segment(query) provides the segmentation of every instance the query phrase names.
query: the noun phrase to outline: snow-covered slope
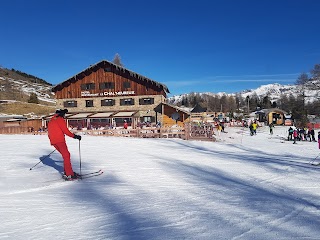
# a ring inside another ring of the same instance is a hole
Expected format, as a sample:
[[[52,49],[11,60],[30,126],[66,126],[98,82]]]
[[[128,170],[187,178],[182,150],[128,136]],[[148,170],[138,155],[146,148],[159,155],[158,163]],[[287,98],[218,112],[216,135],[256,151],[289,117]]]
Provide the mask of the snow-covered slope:
[[[320,153],[316,142],[284,143],[281,137],[286,137],[287,132],[285,127],[275,127],[274,136],[268,135],[268,128],[259,128],[256,136],[249,136],[249,129],[235,128],[227,128],[227,133],[222,133],[220,142],[185,141],[178,139],[150,139],[122,138],[84,135],[81,142],[82,172],[96,170],[102,168],[105,172],[101,176],[74,182],[62,182],[60,172],[64,170],[61,155],[55,152],[31,171],[29,169],[53,150],[46,135],[0,135],[1,148],[0,167],[0,239],[29,240],[33,239],[122,240],[146,239],[150,240],[179,239],[199,239],[203,240],[222,239],[245,240],[296,239],[320,239],[320,195],[319,168],[308,164]],[[79,170],[79,141],[69,138],[67,140],[75,172]]]

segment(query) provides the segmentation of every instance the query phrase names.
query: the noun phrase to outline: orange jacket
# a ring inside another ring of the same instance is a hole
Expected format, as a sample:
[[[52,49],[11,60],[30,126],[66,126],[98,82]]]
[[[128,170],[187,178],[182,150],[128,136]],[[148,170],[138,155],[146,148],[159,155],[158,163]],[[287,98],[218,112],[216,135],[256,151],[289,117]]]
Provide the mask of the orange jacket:
[[[65,142],[65,136],[63,135],[68,135],[68,136],[73,138],[74,136],[74,134],[70,132],[68,128],[65,120],[57,114],[55,114],[51,119],[48,124],[48,136],[50,140],[51,145],[53,145],[57,143]]]

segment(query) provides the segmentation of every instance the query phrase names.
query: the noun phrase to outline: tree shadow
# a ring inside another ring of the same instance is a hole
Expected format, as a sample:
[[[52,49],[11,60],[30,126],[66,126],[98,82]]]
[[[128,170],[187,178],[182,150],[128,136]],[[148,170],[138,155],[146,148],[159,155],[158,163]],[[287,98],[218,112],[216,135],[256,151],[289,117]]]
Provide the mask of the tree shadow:
[[[103,236],[106,240],[116,236],[120,239],[238,239],[276,239],[276,235],[299,239],[320,234],[320,230],[316,227],[320,224],[318,212],[320,208],[315,195],[300,192],[293,187],[284,189],[279,185],[269,186],[223,171],[212,166],[189,164],[174,157],[162,157],[156,154],[149,154],[150,159],[157,162],[166,173],[174,180],[181,181],[180,186],[190,192],[190,195],[173,188],[165,189],[166,185],[161,185],[159,189],[149,189],[149,187],[136,185],[131,182],[127,182],[107,171],[96,180],[82,181],[69,193],[75,201],[98,210],[92,218],[105,220],[98,220],[96,226],[88,225],[88,230],[97,229],[97,236]],[[229,161],[238,161],[259,166],[263,165],[268,171],[286,172],[278,166],[289,166],[294,167],[296,172],[306,170],[307,166],[298,161],[292,160],[297,156],[291,155],[268,155],[264,152],[243,148],[244,154],[237,155],[238,149],[243,147],[230,145],[230,152],[221,151],[199,146],[191,146],[184,142],[172,141],[173,149],[180,146],[184,152],[188,148],[201,154],[223,158]],[[171,214],[180,214],[181,223],[174,223],[172,219],[177,219]],[[264,233],[263,237],[254,238],[252,234],[258,232]],[[225,208],[221,210],[213,205],[224,206],[220,203],[225,203]],[[208,233],[214,234],[209,237],[201,237]],[[288,228],[288,225],[300,227]],[[159,196],[162,191],[165,196]],[[244,224],[240,223],[243,217]],[[201,231],[196,230],[201,227]]]
[[[108,175],[103,174],[100,180],[96,182],[92,185],[89,181],[84,180],[79,187],[74,193],[73,197],[80,200],[87,205],[93,205],[100,210],[98,215],[105,216],[105,223],[99,223],[99,232],[103,237],[103,239],[112,239],[116,236],[120,239],[175,239],[172,237],[177,236],[181,239],[188,239],[189,235],[187,233],[180,229],[168,219],[154,209],[154,201],[150,200],[155,198],[147,189],[137,186],[131,186],[131,192],[135,194],[120,193],[123,185],[125,192],[130,183],[124,181],[109,173]],[[145,208],[149,209],[148,214],[146,214]],[[111,225],[110,229],[110,221],[115,223]],[[104,189],[108,189],[106,194]],[[114,191],[116,187],[118,191]],[[141,211],[137,210],[141,207]]]
[[[270,154],[258,149],[246,147],[246,146],[235,144],[227,144],[231,149],[227,152],[224,150],[219,151],[219,149],[210,149],[206,147],[198,146],[193,146],[187,143],[174,141],[172,139],[172,143],[183,146],[185,148],[190,148],[209,156],[215,155],[229,160],[235,161],[247,162],[254,165],[279,171],[286,171],[278,167],[293,167],[297,171],[301,173],[307,170],[314,171],[318,171],[313,165],[308,164],[313,158],[306,156],[304,160],[306,161],[304,162],[301,161],[301,157],[293,154]],[[239,155],[237,152],[240,150],[246,152]]]
[[[258,182],[253,182],[220,170],[214,167],[204,167],[191,165],[181,162],[176,162],[172,160],[164,159],[159,163],[169,172],[170,172],[180,179],[186,179],[186,184],[194,186],[194,194],[198,194],[197,186],[201,187],[207,193],[202,196],[205,203],[211,196],[213,202],[222,203],[228,207],[230,213],[225,216],[233,215],[240,219],[243,212],[252,219],[248,221],[254,221],[252,228],[248,228],[248,232],[242,229],[243,233],[239,234],[245,239],[247,234],[250,236],[253,229],[257,229],[271,235],[275,233],[285,236],[296,237],[303,237],[320,232],[317,227],[320,224],[319,217],[317,213],[320,209],[317,199],[317,195],[300,192],[289,186],[285,189],[279,185],[267,186]],[[300,229],[288,229],[286,223],[290,224],[300,226]],[[189,193],[192,194],[192,188]],[[236,210],[243,209],[240,211]]]

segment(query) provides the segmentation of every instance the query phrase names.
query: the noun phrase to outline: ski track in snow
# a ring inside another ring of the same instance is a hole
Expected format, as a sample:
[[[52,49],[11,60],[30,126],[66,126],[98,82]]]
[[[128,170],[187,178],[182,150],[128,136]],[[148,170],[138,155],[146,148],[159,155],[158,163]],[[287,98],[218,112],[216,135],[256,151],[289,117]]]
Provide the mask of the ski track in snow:
[[[319,154],[317,143],[299,142],[295,145],[282,139],[286,139],[286,127],[276,127],[274,136],[268,135],[268,128],[259,128],[256,136],[249,136],[249,129],[237,128],[228,128],[226,133],[221,135],[218,142],[185,141],[178,139],[144,139],[91,136],[83,136],[81,147],[82,171],[87,172],[103,169],[104,173],[99,176],[78,181],[66,182],[61,180],[62,162],[61,156],[55,152],[31,171],[28,169],[53,150],[46,137],[38,135],[0,135],[2,146],[0,177],[0,239],[120,239],[246,239],[320,239],[320,191],[319,174],[320,168],[307,164]],[[74,169],[79,172],[79,162],[78,141],[67,138]]]

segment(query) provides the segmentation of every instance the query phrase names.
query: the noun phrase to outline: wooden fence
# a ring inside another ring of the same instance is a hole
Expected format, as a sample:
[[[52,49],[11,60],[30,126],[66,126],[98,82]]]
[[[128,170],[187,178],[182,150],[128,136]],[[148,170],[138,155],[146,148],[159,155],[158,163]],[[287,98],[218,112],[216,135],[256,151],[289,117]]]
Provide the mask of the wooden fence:
[[[215,141],[214,132],[214,127],[207,125],[200,126],[187,124],[183,127],[179,127],[179,126],[158,128],[154,127],[143,128],[131,129],[112,129],[102,130],[98,129],[92,130],[70,130],[73,132],[81,135],[106,136],[126,137],[149,138],[178,138],[186,140],[196,140],[211,141]],[[0,134],[30,134],[34,135],[43,134],[47,134],[47,132],[35,131],[30,131],[30,128],[26,127],[16,126],[18,127],[0,127]]]
[[[148,138],[177,138],[186,139],[185,132],[184,128],[180,127],[168,128],[163,128],[147,127],[149,128],[126,129],[122,129],[94,130],[82,130],[78,131],[78,130],[73,131],[78,133],[76,134],[93,135],[111,136],[122,137],[127,137]]]

